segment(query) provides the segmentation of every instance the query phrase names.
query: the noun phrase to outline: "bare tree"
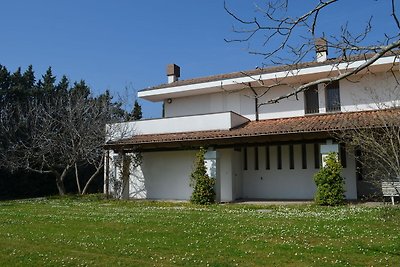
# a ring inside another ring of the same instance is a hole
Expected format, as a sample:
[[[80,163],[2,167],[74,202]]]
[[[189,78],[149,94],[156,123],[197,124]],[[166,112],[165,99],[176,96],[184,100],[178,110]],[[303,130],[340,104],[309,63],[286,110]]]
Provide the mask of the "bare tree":
[[[377,113],[375,116],[375,123],[369,127],[356,125],[351,130],[345,131],[335,135],[341,142],[344,142],[354,147],[356,159],[361,165],[362,169],[358,170],[363,179],[377,186],[382,181],[391,181],[400,179],[400,123],[399,119],[400,113],[398,109],[385,110],[385,113]]]
[[[1,121],[0,132],[2,139],[0,146],[1,153],[0,166],[13,170],[25,170],[42,174],[50,174],[54,176],[59,194],[63,196],[66,192],[64,184],[66,178],[75,170],[75,177],[79,193],[87,193],[90,184],[103,171],[104,159],[103,146],[106,139],[106,123],[122,121],[126,116],[125,111],[121,110],[120,104],[111,101],[111,97],[107,92],[99,96],[95,97],[90,94],[90,89],[81,81],[68,90],[68,83],[61,89],[56,87],[50,91],[41,91],[36,95],[24,96],[22,101],[14,101],[3,99],[4,104],[0,110],[0,117]],[[90,167],[93,171],[81,190],[81,182],[80,175],[81,170]]]
[[[280,78],[267,84],[260,80],[256,80],[258,87],[264,88],[263,94],[256,94],[252,97],[260,98],[266,94],[271,88],[282,85],[290,86],[292,89],[290,93],[271,98],[263,102],[259,102],[258,106],[275,103],[290,97],[295,97],[311,86],[346,79],[368,69],[378,59],[395,51],[400,47],[400,25],[396,5],[397,0],[385,1],[387,9],[387,17],[381,18],[366,17],[365,25],[357,30],[350,29],[348,21],[339,21],[335,19],[334,7],[341,4],[345,5],[352,1],[336,0],[325,0],[303,1],[306,7],[311,2],[313,6],[305,12],[301,13],[293,9],[291,5],[294,1],[286,0],[276,0],[272,1],[266,1],[261,5],[255,4],[255,17],[248,19],[244,18],[238,13],[231,10],[228,1],[224,1],[224,8],[237,25],[233,29],[239,38],[226,39],[227,42],[243,42],[248,43],[253,42],[261,44],[249,53],[262,56],[266,66],[273,64],[286,65],[288,76],[296,74],[306,59],[315,58],[315,47],[318,52],[319,44],[314,41],[322,35],[328,49],[334,54],[336,59],[330,62],[332,66],[332,73],[330,77],[311,81],[301,85],[294,85],[285,81],[287,77]],[[332,35],[325,35],[321,20],[331,18],[340,29],[339,33]],[[374,19],[383,19],[387,22],[384,29],[374,29]],[[380,40],[371,44],[370,34],[380,32]],[[356,68],[350,66],[351,59],[366,60]],[[344,63],[348,65],[344,69],[337,66]],[[244,89],[251,86],[247,84],[243,84]],[[349,18],[352,10],[347,9]],[[374,3],[365,1],[362,5]],[[397,56],[398,52],[393,54]]]
[[[297,98],[298,94],[313,86],[320,84],[326,85],[339,80],[347,80],[351,82],[358,82],[363,74],[370,74],[370,66],[384,56],[394,56],[392,67],[388,72],[395,83],[390,90],[392,95],[385,98],[393,101],[384,105],[385,101],[381,101],[377,92],[375,88],[369,92],[369,98],[375,100],[376,104],[375,109],[386,110],[373,118],[375,122],[368,126],[354,122],[351,130],[334,134],[338,141],[345,143],[353,147],[357,161],[361,164],[363,178],[375,184],[382,181],[400,177],[400,122],[399,117],[400,81],[398,71],[398,65],[400,41],[400,26],[398,1],[394,0],[382,1],[378,3],[384,6],[386,13],[385,17],[376,17],[376,14],[365,14],[365,20],[349,23],[353,11],[345,6],[355,2],[350,0],[326,0],[304,1],[277,0],[269,1],[258,1],[255,5],[255,16],[251,18],[245,18],[240,11],[235,11],[233,4],[226,0],[223,5],[227,13],[233,18],[234,24],[233,30],[236,37],[225,40],[230,43],[245,43],[250,46],[250,54],[262,56],[264,62],[258,73],[262,74],[264,66],[277,65],[283,66],[280,70],[286,71],[287,75],[268,82],[255,78],[254,71],[250,73],[243,72],[243,75],[253,79],[252,83],[242,84],[242,89],[247,89],[253,93],[250,97],[255,99],[257,108],[264,105],[277,103],[287,98]],[[294,84],[287,78],[296,76],[304,65],[304,61],[326,61],[324,64],[331,66],[329,77],[315,79],[302,84]],[[288,92],[279,96],[267,97],[271,89],[283,85],[292,89]],[[336,31],[329,34],[324,33],[327,21],[334,23],[336,27]],[[333,54],[333,58],[321,58],[323,48]],[[375,5],[378,1],[355,1],[360,5]],[[342,11],[341,17],[347,17],[345,21],[340,21],[335,10],[339,6]],[[293,9],[294,2],[310,8]],[[356,68],[350,64],[356,60],[363,61]],[[379,29],[377,20],[386,21]],[[357,74],[358,78],[352,79]],[[254,90],[254,86],[260,90]]]

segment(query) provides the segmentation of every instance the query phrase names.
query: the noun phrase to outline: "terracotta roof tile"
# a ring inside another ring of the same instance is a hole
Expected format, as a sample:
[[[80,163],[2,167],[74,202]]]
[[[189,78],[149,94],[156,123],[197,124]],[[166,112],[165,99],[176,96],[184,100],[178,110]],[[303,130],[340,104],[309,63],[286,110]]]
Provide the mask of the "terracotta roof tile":
[[[323,62],[318,62],[314,61],[297,63],[298,64],[284,65],[272,66],[264,68],[255,69],[223,74],[213,75],[209,76],[183,80],[179,80],[175,82],[171,83],[163,84],[140,90],[145,91],[165,88],[193,84],[209,82],[242,77],[265,74],[283,71],[288,71],[297,69],[302,68],[306,68],[326,65],[342,63],[343,62],[351,62],[359,60],[364,60],[372,57],[375,54],[363,54],[361,55],[353,56],[347,59],[341,58],[337,58],[329,59]],[[400,50],[394,50],[389,52],[384,56],[395,56],[400,54]]]
[[[207,131],[187,132],[179,133],[157,134],[137,135],[131,138],[124,139],[106,144],[106,147],[131,146],[157,144],[161,145],[167,143],[182,142],[201,141],[208,140],[217,143],[221,140],[227,139],[238,138],[255,137],[281,135],[305,133],[312,133],[329,132],[337,130],[347,130],[361,127],[370,128],[381,126],[385,119],[390,118],[400,118],[400,109],[388,109],[385,110],[333,113],[310,115],[299,117],[272,119],[248,122],[238,127],[228,130]]]

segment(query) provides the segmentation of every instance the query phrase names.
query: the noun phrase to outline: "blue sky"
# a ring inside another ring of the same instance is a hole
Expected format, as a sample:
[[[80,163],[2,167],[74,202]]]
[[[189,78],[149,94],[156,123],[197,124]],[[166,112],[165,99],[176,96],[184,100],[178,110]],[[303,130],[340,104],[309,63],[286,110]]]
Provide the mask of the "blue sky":
[[[223,0],[150,0],[144,1],[122,0],[40,0],[36,1],[24,0],[3,1],[1,5],[0,16],[1,27],[0,64],[14,72],[20,65],[24,71],[29,64],[33,65],[37,77],[41,76],[50,65],[53,69],[54,73],[59,79],[65,73],[72,81],[84,79],[97,94],[109,88],[112,93],[133,98],[135,91],[166,82],[165,69],[167,64],[175,63],[181,66],[181,78],[184,79],[255,68],[263,63],[262,57],[249,55],[247,51],[253,44],[226,43],[223,39],[236,37],[232,32],[233,19],[223,10]],[[334,12],[321,21],[321,32],[331,33],[335,31],[333,21],[342,22],[348,20],[355,22],[354,27],[369,18],[364,14],[373,14],[379,27],[385,27],[389,20],[389,10],[383,6],[383,0],[345,0],[343,4],[335,6]],[[230,7],[241,15],[250,18],[255,15],[254,1],[226,0]],[[161,113],[161,105],[141,100],[145,118],[159,117]],[[300,11],[307,8],[303,1],[293,1],[293,10]],[[379,30],[374,37],[379,38]]]

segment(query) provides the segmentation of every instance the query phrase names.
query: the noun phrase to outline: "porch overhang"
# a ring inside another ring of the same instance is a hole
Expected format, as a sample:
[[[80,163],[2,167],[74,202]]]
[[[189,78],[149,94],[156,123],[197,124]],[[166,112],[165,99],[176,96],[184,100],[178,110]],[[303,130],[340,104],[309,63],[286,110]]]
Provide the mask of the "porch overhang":
[[[400,118],[400,109],[387,109],[385,110],[377,110],[353,112],[347,112],[307,115],[308,116],[264,120],[258,121],[250,121],[232,129],[228,130],[184,132],[174,133],[138,135],[128,138],[110,142],[105,144],[105,149],[118,151],[122,150],[127,151],[137,150],[144,151],[177,150],[211,146],[216,148],[221,147],[250,146],[264,144],[272,144],[296,142],[314,142],[334,137],[334,133],[347,130],[363,128],[372,128],[381,127],[387,119]]]

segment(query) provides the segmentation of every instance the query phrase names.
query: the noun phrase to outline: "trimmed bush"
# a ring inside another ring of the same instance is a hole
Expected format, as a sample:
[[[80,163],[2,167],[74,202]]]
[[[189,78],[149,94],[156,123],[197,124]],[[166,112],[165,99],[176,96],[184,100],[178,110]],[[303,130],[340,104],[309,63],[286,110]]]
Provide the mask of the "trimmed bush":
[[[344,193],[344,180],[341,174],[342,167],[339,161],[338,162],[337,154],[333,152],[330,152],[325,159],[325,166],[318,172],[314,176],[314,180],[316,184],[317,188],[315,199],[316,204],[321,205],[335,206],[343,204],[345,200]]]
[[[208,176],[205,164],[205,155],[206,151],[204,148],[200,148],[199,152],[196,155],[195,166],[193,171],[191,174],[191,182],[190,184],[192,188],[193,186],[193,190],[190,201],[195,204],[206,205],[211,204],[215,202],[215,193],[214,189],[215,179],[211,178]]]

